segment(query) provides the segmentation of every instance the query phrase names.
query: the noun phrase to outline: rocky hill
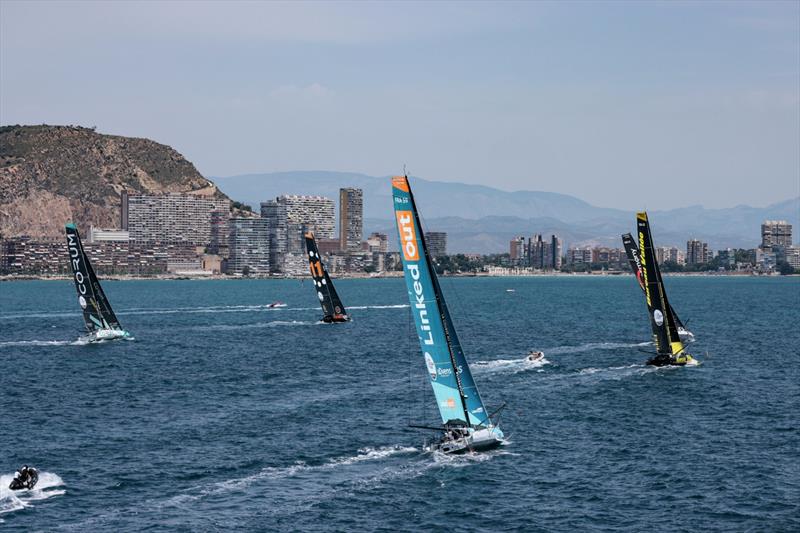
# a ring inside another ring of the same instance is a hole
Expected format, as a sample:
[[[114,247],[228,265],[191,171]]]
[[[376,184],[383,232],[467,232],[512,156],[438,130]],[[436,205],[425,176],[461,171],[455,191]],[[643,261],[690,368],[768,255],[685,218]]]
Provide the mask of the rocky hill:
[[[43,125],[39,126],[0,126],[0,235],[6,237],[24,235],[36,237],[62,237],[64,222],[73,221],[85,232],[90,227],[118,228],[120,216],[120,194],[122,190],[154,194],[172,192],[188,193],[212,197],[227,198],[212,182],[202,176],[193,165],[174,149],[151,140],[99,134],[92,129],[80,127]]]

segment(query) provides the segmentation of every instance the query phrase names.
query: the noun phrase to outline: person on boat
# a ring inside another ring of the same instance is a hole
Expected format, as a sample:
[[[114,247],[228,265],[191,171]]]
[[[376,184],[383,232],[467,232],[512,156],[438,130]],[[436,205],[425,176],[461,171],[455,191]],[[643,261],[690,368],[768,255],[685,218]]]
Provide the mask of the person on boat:
[[[14,482],[12,482],[12,485],[16,484],[20,487],[25,487],[30,488],[30,484],[37,472],[35,468],[24,465],[14,474]]]
[[[534,350],[530,351],[527,357],[528,362],[529,361],[537,361],[543,358],[544,357],[544,353],[540,351],[532,351]]]

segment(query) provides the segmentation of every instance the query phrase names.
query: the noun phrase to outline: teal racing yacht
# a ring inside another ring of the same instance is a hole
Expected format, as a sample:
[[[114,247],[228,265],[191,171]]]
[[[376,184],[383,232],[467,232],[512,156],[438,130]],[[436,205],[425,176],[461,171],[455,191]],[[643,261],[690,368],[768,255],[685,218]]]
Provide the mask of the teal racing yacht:
[[[504,441],[503,432],[492,419],[503,407],[490,415],[486,410],[471,373],[457,335],[426,244],[414,198],[406,176],[392,177],[393,199],[404,273],[411,309],[414,319],[421,349],[442,421],[442,426],[411,426],[438,431],[441,437],[427,448],[447,454],[487,450],[501,445]]]
[[[100,285],[99,281],[83,248],[77,227],[72,223],[68,223],[65,227],[70,264],[73,274],[73,279],[78,295],[78,302],[81,307],[88,335],[85,339],[91,342],[110,340],[131,337],[130,333],[123,329],[111,307],[109,302]]]

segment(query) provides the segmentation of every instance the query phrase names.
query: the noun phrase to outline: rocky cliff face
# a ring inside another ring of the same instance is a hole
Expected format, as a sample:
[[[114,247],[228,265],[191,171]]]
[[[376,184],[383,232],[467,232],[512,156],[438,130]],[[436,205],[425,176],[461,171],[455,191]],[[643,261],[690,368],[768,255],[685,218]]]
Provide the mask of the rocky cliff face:
[[[92,129],[78,127],[41,125],[37,126],[0,126],[0,235],[7,237],[25,235],[36,237],[62,237],[64,223],[74,221],[84,233],[91,226],[106,228],[118,228],[120,217],[120,193],[124,190],[134,193],[158,194],[172,192],[226,198],[212,182],[203,177],[189,161],[172,148],[150,140],[98,134]]]

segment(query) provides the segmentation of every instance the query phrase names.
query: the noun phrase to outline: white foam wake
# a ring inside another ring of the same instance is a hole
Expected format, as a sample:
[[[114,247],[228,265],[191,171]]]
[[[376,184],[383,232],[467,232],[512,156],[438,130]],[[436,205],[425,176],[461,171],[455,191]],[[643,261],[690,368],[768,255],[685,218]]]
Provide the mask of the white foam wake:
[[[299,321],[272,321],[268,322],[260,322],[248,324],[239,324],[227,325],[223,324],[206,326],[198,326],[192,329],[207,330],[232,330],[247,329],[270,328],[286,326],[300,326],[315,325],[315,322]]]
[[[602,350],[609,350],[627,348],[632,348],[646,346],[652,344],[648,340],[647,342],[633,343],[605,342],[598,342],[588,343],[576,346],[561,346],[545,349],[545,353],[550,354],[562,354],[581,353],[589,351]]]
[[[38,482],[34,488],[30,490],[12,491],[8,488],[13,478],[13,474],[6,474],[0,475],[0,515],[31,507],[34,502],[65,494],[66,490],[58,487],[64,487],[64,482],[58,475],[48,472],[40,472]]]
[[[529,360],[527,357],[520,359],[501,359],[486,361],[477,361],[471,364],[471,368],[477,373],[503,373],[507,372],[514,373],[536,370],[543,373],[542,367],[551,363],[546,357],[533,361]]]
[[[408,308],[410,304],[396,304],[392,305],[380,305],[358,306],[349,306],[348,309],[397,309]]]
[[[88,340],[83,339],[69,341],[65,340],[34,340],[12,341],[8,341],[0,342],[0,347],[7,346],[76,346],[88,344]]]
[[[368,461],[376,461],[393,455],[417,452],[418,448],[399,446],[389,446],[376,448],[369,447],[360,449],[356,455],[334,458],[318,465],[310,465],[303,461],[299,461],[291,465],[279,467],[267,467],[252,475],[219,482],[204,487],[202,486],[189,489],[190,493],[182,494],[169,499],[163,505],[179,504],[231,491],[242,490],[261,480],[289,478],[301,472],[330,470]]]

